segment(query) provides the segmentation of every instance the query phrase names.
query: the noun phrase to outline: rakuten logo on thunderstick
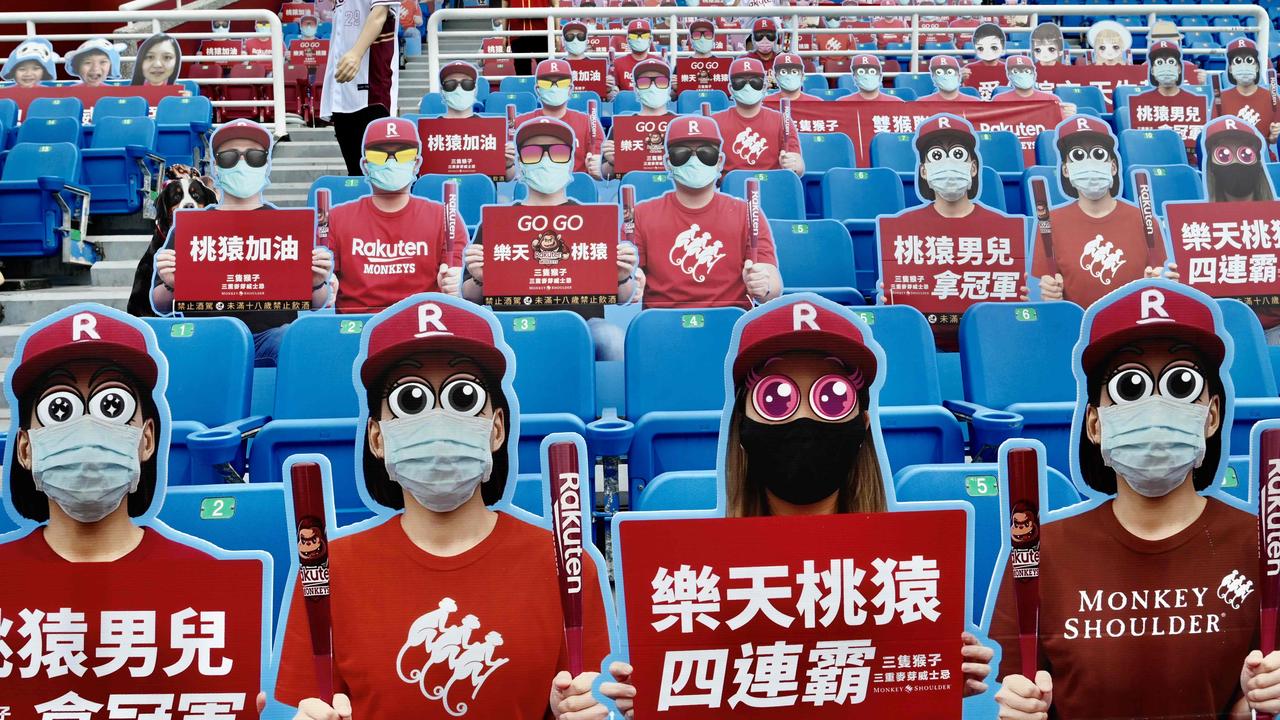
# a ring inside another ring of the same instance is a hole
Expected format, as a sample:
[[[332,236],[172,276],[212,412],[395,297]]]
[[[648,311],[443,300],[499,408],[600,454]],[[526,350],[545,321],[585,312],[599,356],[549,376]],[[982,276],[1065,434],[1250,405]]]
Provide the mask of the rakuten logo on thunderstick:
[[[424,241],[412,241],[400,240],[393,243],[378,239],[370,240],[354,237],[352,244],[352,253],[359,258],[363,258],[366,262],[364,269],[365,274],[382,275],[411,274],[416,273],[417,265],[415,259],[430,256],[430,244]]]

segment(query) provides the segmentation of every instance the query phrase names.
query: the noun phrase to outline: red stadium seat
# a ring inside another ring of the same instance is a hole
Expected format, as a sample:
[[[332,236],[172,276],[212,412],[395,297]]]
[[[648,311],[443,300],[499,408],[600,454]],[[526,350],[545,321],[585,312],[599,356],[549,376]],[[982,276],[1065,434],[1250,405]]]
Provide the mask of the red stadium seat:
[[[239,101],[262,100],[266,95],[264,91],[264,85],[226,85],[224,92],[224,99],[230,101]],[[235,79],[256,79],[269,77],[269,64],[259,63],[240,63],[231,67],[229,77]],[[265,116],[264,108],[259,107],[222,107],[224,120],[230,120],[240,118],[247,118],[262,122]]]
[[[219,79],[224,77],[225,66],[215,62],[199,62],[186,66],[184,70],[185,76],[190,79]],[[225,87],[221,85],[202,85],[200,89],[201,95],[215,102],[224,99],[224,93]],[[215,107],[213,122],[218,123],[223,122],[223,107]]]

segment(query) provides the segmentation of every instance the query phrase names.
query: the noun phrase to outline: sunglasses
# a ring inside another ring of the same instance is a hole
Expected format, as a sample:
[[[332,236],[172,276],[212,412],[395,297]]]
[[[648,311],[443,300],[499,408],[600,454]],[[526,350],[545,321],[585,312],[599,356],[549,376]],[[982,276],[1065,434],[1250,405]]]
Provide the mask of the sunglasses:
[[[756,41],[772,41],[776,40],[776,33],[767,31],[753,33],[753,39]]]
[[[647,75],[638,77],[634,79],[634,84],[637,89],[646,89],[652,86],[661,89],[667,89],[670,85],[670,81],[669,77],[660,75],[655,76],[651,75]]]
[[[720,149],[714,145],[706,144],[699,145],[674,145],[668,148],[668,157],[673,167],[682,166],[688,162],[692,156],[696,154],[700,162],[707,166],[713,166],[717,164],[720,156]]]
[[[418,148],[406,148],[396,151],[391,152],[371,148],[364,151],[364,156],[367,162],[374,165],[381,165],[386,163],[388,159],[393,158],[398,162],[402,163],[414,161],[418,156]]]
[[[573,150],[570,145],[561,143],[553,144],[526,144],[519,147],[519,160],[524,164],[529,165],[538,163],[545,156],[550,158],[553,163],[562,164],[568,163],[572,158]]]
[[[567,77],[553,80],[549,79],[538,79],[535,86],[539,89],[562,88],[569,88],[572,83],[572,79]]]
[[[706,29],[690,30],[690,37],[694,39],[710,38],[714,37],[715,33],[713,30]]]
[[[627,38],[629,40],[647,40],[651,39],[651,34],[647,32],[643,33],[628,33]]]
[[[475,89],[476,85],[476,81],[471,78],[464,78],[462,79],[449,79],[442,81],[441,87],[444,91],[451,92],[459,88],[465,91],[471,91]]]
[[[576,41],[585,40],[587,36],[585,31],[576,31],[563,34],[566,41]]]
[[[754,89],[759,90],[764,89],[764,81],[763,77],[757,76],[746,76],[740,75],[730,79],[731,87],[735,90],[740,90],[749,85]]]
[[[267,151],[259,149],[239,150],[229,150],[218,151],[215,155],[215,162],[218,167],[224,169],[230,169],[236,166],[242,156],[250,167],[259,168],[265,166],[269,156]]]

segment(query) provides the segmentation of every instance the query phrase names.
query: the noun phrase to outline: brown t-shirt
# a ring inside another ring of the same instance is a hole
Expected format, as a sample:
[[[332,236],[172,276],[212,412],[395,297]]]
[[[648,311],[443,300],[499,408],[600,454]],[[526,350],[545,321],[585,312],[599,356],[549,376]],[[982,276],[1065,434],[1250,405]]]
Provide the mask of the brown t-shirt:
[[[1162,541],[1147,541],[1131,535],[1115,518],[1112,502],[1078,515],[1041,526],[1039,588],[1040,599],[1039,668],[1052,674],[1054,687],[1051,717],[1074,720],[1152,718],[1185,720],[1222,717],[1240,697],[1239,675],[1245,656],[1258,645],[1259,630],[1257,522],[1255,517],[1211,498],[1199,518],[1188,528]],[[1005,571],[989,636],[1003,647],[999,676],[1021,673],[1012,577]]]
[[[1112,212],[1101,218],[1091,217],[1081,210],[1077,201],[1051,211],[1053,253],[1064,282],[1064,299],[1086,308],[1109,292],[1127,283],[1144,277],[1148,253],[1140,209],[1121,200]],[[1051,267],[1038,236],[1032,271],[1037,278],[1051,274]],[[1151,257],[1151,265],[1156,266],[1165,263],[1165,252],[1162,240],[1157,236],[1157,242]]]

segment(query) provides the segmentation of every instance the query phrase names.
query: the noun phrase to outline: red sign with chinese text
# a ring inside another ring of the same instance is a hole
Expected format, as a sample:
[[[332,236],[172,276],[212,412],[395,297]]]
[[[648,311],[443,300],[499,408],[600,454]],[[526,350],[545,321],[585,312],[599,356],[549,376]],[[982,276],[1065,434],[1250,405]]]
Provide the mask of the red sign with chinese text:
[[[643,720],[670,715],[685,720],[705,718],[829,718],[960,719],[963,681],[958,639],[963,625],[966,584],[966,517],[962,511],[944,511],[721,519],[629,521],[620,525],[629,657],[637,690],[635,716]]]
[[[230,56],[247,54],[244,50],[243,42],[239,39],[211,39],[202,41],[199,47],[198,55],[204,57],[209,57]]]
[[[699,58],[682,57],[677,60],[676,71],[676,86],[679,91],[692,90],[726,90],[728,85],[728,72],[733,58],[725,57]]]
[[[1174,259],[1183,273],[1183,282],[1214,297],[1241,299],[1252,305],[1280,305],[1280,285],[1277,281],[1277,261],[1280,256],[1280,207],[1275,202],[1248,201],[1244,202],[1172,202],[1165,205],[1173,246]]]
[[[1163,96],[1156,90],[1151,91],[1132,96],[1128,100],[1130,128],[1140,130],[1168,128],[1177,132],[1190,152],[1195,150],[1197,139],[1209,117],[1207,97],[1184,90],[1175,96]],[[1170,163],[1178,162],[1178,159],[1169,159]]]
[[[883,216],[878,219],[883,295],[886,304],[907,304],[923,312],[932,324],[956,324],[964,310],[977,302],[1016,301],[1025,282],[1025,218],[1007,217],[980,207],[967,218],[943,218],[928,207],[894,216]]]
[[[280,5],[280,17],[282,21],[286,23],[295,22],[305,16],[315,14],[314,4],[307,2],[287,2]]]
[[[665,137],[668,124],[676,116],[670,115],[656,116],[620,115],[613,118],[614,162],[615,173],[621,175],[631,171],[665,171],[664,159],[665,153]]]
[[[585,59],[570,61],[574,90],[579,91],[595,92],[604,98],[608,93],[607,80],[607,61],[603,59]]]
[[[1101,88],[1109,110],[1111,106],[1113,89],[1119,85],[1144,86],[1148,81],[1144,67],[1135,65],[1102,66],[1098,65],[1057,65],[1053,66],[1037,66],[1036,71],[1037,88],[1049,93],[1058,87],[1093,86]],[[994,66],[971,64],[967,66],[969,72],[963,84],[978,89],[985,101],[990,98],[996,87],[1007,86],[1008,82],[1005,65],[1001,63]]]
[[[326,64],[330,41],[317,39],[295,39],[289,44],[290,54],[290,60],[295,63],[299,63],[311,67],[318,67]]]
[[[484,290],[486,303],[498,307],[519,307],[536,305],[616,303],[617,294],[617,245],[619,234],[619,211],[615,204],[542,207],[485,205],[482,209],[481,223],[485,230]]]
[[[82,85],[66,85],[62,86],[42,86],[26,88],[16,86],[0,87],[0,100],[11,99],[17,103],[20,120],[25,118],[26,111],[31,102],[37,98],[79,98],[84,109],[83,122],[88,122],[91,117],[92,109],[98,100],[104,97],[125,97],[140,96],[145,98],[150,108],[155,108],[163,97],[178,96],[184,88],[177,85],[151,86],[107,86],[89,87]]]
[[[311,207],[238,211],[180,210],[174,214],[173,247],[176,253],[176,271],[174,311],[192,311],[306,310],[311,308],[312,286],[311,262],[316,233],[315,211]]]
[[[29,581],[0,583],[0,647],[13,649],[0,660],[0,702],[11,720],[47,718],[188,717],[255,718],[263,651],[263,564],[257,560],[221,560],[202,558],[174,562],[169,560],[84,563],[51,569],[46,562],[18,561],[4,569]]]
[[[423,161],[420,174],[482,174],[499,181],[506,180],[506,161],[507,127],[505,118],[473,116],[469,118],[419,118],[418,129],[423,148]]]

